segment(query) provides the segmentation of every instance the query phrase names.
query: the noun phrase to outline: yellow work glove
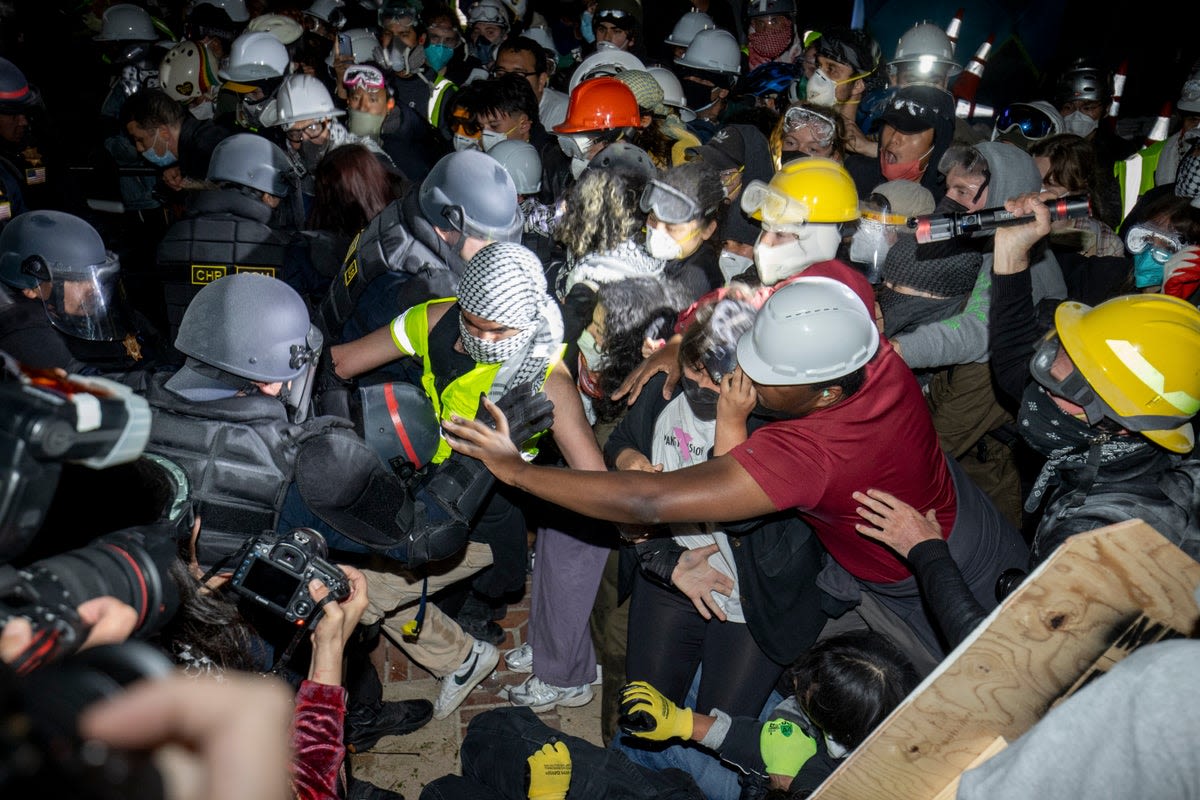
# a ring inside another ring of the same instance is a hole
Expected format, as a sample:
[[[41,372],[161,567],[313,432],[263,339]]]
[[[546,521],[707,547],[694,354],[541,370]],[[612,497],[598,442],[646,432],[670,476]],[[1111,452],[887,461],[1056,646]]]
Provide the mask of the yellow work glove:
[[[689,739],[693,730],[693,717],[691,709],[680,708],[645,681],[635,681],[625,685],[621,692],[619,726],[626,733],[642,738],[657,741],[663,741],[674,738]]]
[[[760,752],[768,774],[794,777],[804,765],[817,751],[816,741],[807,735],[797,724],[785,719],[773,719],[763,726],[760,736]]]
[[[565,800],[570,784],[572,768],[571,756],[565,742],[551,740],[527,758],[530,777],[528,796],[529,800]]]

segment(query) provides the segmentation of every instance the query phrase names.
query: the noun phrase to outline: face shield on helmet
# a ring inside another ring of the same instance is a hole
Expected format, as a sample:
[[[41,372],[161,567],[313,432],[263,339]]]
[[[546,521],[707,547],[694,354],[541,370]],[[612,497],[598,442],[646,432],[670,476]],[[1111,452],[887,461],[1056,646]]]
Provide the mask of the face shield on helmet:
[[[127,333],[122,291],[120,283],[120,261],[114,253],[106,252],[104,262],[87,265],[67,264],[49,261],[38,255],[30,256],[22,265],[22,272],[34,278],[39,283],[39,290],[48,318],[53,326],[67,335],[93,341],[111,341],[123,339]]]
[[[864,267],[869,281],[873,284],[879,283],[885,259],[897,237],[907,230],[907,217],[892,213],[890,204],[885,196],[874,194],[860,205],[861,217],[851,240],[849,255],[851,261]]]

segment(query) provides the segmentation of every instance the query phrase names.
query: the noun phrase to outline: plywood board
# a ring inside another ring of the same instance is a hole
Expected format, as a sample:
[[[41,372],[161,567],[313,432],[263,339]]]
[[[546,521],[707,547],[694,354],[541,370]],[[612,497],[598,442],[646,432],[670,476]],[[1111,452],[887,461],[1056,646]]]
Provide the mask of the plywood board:
[[[811,796],[816,800],[932,799],[945,789],[999,737],[1013,742],[1088,674],[1103,669],[1138,646],[1176,632],[1192,632],[1200,615],[1193,594],[1200,582],[1200,566],[1146,523],[1134,520],[1075,536],[1058,549],[966,639]]]

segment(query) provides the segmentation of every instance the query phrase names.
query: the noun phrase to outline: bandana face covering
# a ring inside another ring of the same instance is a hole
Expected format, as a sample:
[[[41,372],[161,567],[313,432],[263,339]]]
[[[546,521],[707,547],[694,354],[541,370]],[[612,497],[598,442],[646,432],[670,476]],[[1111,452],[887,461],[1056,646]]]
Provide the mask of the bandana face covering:
[[[785,25],[763,32],[752,32],[748,38],[750,53],[751,69],[763,63],[772,61],[784,53],[792,41],[792,25]]]
[[[533,336],[535,330],[520,331],[516,334],[502,339],[490,340],[478,337],[469,332],[461,315],[459,323],[461,340],[464,349],[469,356],[478,363],[485,364],[501,363],[521,351]]]

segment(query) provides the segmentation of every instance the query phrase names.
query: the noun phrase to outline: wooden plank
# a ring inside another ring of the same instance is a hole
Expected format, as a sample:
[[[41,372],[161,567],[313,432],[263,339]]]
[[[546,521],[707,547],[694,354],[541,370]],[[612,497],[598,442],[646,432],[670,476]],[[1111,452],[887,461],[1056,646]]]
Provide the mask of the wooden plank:
[[[1091,670],[1101,669],[1157,635],[1156,622],[1180,632],[1192,632],[1200,616],[1193,593],[1200,584],[1200,566],[1147,524],[1137,519],[1072,537],[1056,551],[957,648],[812,795],[815,800],[934,799],[1000,736],[1012,743]]]
[[[1002,737],[997,737],[968,765],[967,770],[983,763],[1007,747],[1008,742]],[[934,800],[955,800],[961,776],[957,776],[932,799]]]

